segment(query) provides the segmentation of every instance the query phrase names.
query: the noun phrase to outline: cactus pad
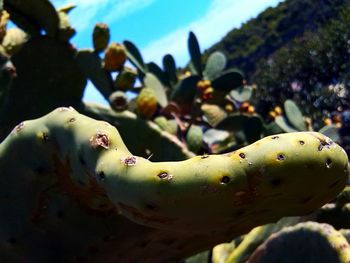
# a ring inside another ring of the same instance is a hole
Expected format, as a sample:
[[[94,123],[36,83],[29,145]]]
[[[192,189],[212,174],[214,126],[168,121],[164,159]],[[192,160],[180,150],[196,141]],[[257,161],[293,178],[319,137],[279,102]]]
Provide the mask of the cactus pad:
[[[226,155],[205,155],[178,162],[152,162],[129,152],[116,129],[108,123],[94,120],[80,114],[72,108],[60,108],[41,118],[20,123],[0,145],[1,200],[6,200],[0,207],[0,258],[2,262],[77,262],[80,258],[90,262],[112,262],[116,260],[125,262],[158,262],[170,262],[178,260],[222,242],[228,241],[258,225],[272,222],[284,216],[307,214],[334,198],[345,186],[348,176],[348,159],[342,148],[320,133],[306,132],[276,135],[264,138],[249,146]],[[121,215],[138,224],[131,223]]]

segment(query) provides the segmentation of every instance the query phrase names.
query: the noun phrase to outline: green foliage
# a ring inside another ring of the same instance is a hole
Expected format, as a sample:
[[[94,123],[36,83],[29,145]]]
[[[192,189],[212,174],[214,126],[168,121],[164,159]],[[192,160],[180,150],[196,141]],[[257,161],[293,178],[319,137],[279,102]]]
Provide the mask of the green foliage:
[[[337,17],[341,9],[350,3],[348,0],[323,1],[303,0],[287,0],[282,2],[275,8],[269,8],[256,17],[243,24],[240,28],[231,30],[222,40],[208,49],[205,55],[206,58],[215,51],[220,51],[225,53],[228,59],[228,66],[236,66],[241,69],[250,77],[257,71],[256,64],[261,60],[268,60],[268,57],[280,48],[286,45],[293,39],[300,36],[305,32],[320,27],[329,22],[329,19]]]
[[[268,59],[258,64],[258,68],[253,77],[254,81],[258,84],[259,88],[258,92],[260,99],[258,107],[263,111],[282,100],[289,98],[299,102],[304,109],[304,113],[318,121],[317,125],[321,127],[322,116],[330,113],[349,104],[349,100],[347,95],[348,85],[348,73],[350,57],[348,52],[349,48],[349,40],[348,29],[350,25],[350,8],[344,8],[340,13],[340,18],[329,20],[327,24],[322,27],[315,32],[310,31],[306,32],[303,36],[292,41],[289,45],[282,48],[277,51]]]

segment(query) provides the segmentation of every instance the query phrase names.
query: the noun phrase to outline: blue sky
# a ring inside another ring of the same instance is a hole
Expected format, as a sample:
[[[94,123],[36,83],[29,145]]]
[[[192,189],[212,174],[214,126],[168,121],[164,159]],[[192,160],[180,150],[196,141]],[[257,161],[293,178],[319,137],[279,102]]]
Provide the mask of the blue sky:
[[[168,53],[173,55],[178,66],[183,66],[188,62],[187,39],[189,31],[193,31],[199,40],[202,51],[219,41],[227,32],[254,17],[269,6],[276,6],[282,0],[165,0],[51,0],[57,8],[69,4],[76,4],[77,6],[69,15],[72,24],[78,33],[71,41],[79,48],[92,48],[91,33],[96,22],[106,22],[111,28],[111,41],[120,42],[127,39],[133,42],[139,47],[146,62],[154,61],[159,64],[163,56]],[[89,84],[84,95],[84,100],[106,104],[104,98]]]

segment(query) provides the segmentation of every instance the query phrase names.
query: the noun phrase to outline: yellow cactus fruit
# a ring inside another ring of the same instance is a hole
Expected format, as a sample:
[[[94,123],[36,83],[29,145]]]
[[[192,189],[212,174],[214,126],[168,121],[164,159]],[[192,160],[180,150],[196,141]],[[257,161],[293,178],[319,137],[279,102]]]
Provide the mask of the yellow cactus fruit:
[[[250,105],[247,109],[247,113],[251,114],[255,113],[255,107]]]
[[[271,120],[274,120],[275,119],[277,115],[275,111],[269,111],[268,115]]]
[[[181,80],[186,78],[192,75],[190,71],[184,71],[186,72],[182,72],[179,76],[180,81]]]
[[[141,91],[138,96],[136,101],[137,109],[140,115],[144,117],[149,118],[156,112],[157,108],[157,100],[154,91],[151,89],[146,87],[141,90]]]
[[[249,102],[243,102],[240,107],[240,111],[243,112],[247,112],[249,107],[250,107],[250,106]]]
[[[332,117],[332,121],[336,124],[341,123],[341,118],[339,114],[337,114]]]
[[[312,131],[313,129],[313,123],[311,118],[309,117],[304,117],[305,125],[306,123],[307,130]]]
[[[225,111],[229,113],[233,112],[234,108],[232,104],[229,103],[225,105]]]
[[[203,91],[211,87],[211,82],[208,80],[199,80],[197,83],[197,88],[202,91]]]
[[[198,88],[196,89],[203,90],[206,88],[206,87],[203,80],[199,80],[197,83],[196,87]]]
[[[210,86],[208,87],[204,90],[202,92],[201,96],[203,100],[207,100],[213,98],[213,95],[214,91],[213,87]]]
[[[2,45],[4,48],[7,54],[11,56],[20,50],[29,37],[28,36],[24,31],[20,29],[15,27],[15,28],[8,29],[4,38],[3,37]]]
[[[7,23],[9,19],[9,13],[4,10],[3,10],[0,15],[0,42],[2,42],[4,37],[5,37],[6,33]]]
[[[277,116],[282,115],[282,108],[280,106],[276,106],[274,109],[274,113],[275,112]]]
[[[331,125],[332,124],[332,120],[329,118],[325,118],[323,121],[324,125]]]
[[[211,81],[209,80],[203,80],[203,84],[208,87],[211,86]]]
[[[124,46],[118,43],[112,42],[108,47],[105,52],[104,61],[104,68],[109,71],[117,71],[121,70],[127,58],[126,53]]]

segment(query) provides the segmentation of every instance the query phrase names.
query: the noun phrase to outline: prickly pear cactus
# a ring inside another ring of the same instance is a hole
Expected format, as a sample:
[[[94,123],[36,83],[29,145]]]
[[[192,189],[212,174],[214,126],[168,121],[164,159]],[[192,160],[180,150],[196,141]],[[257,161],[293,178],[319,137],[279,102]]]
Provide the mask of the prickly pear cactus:
[[[154,114],[157,109],[157,99],[155,95],[155,92],[151,89],[146,87],[141,90],[141,91],[138,96],[136,101],[138,113],[143,117],[149,118]]]
[[[120,91],[116,91],[112,93],[109,98],[110,106],[111,104],[112,109],[118,112],[118,111],[122,111],[127,109],[128,99],[124,92]]]
[[[125,48],[121,44],[113,42],[107,48],[105,52],[104,61],[104,68],[109,71],[117,71],[121,70],[126,60],[126,53]]]
[[[306,214],[334,198],[345,186],[348,176],[348,159],[342,148],[323,135],[312,132],[284,134],[267,137],[249,146],[225,155],[205,155],[178,162],[152,162],[129,152],[116,129],[108,123],[94,120],[79,114],[72,108],[60,108],[41,118],[20,123],[0,145],[1,196],[6,201],[0,207],[0,259],[4,262],[73,262],[84,260],[88,262],[174,262],[219,243],[231,240],[235,236],[243,233],[258,225],[272,222],[284,216]]]
[[[339,232],[334,229],[331,225],[312,222],[308,222],[304,223],[301,223],[295,226],[285,228],[279,232],[274,234],[256,250],[247,262],[250,263],[277,263],[298,262],[302,263],[315,262],[326,263],[330,262],[339,263],[345,263],[350,261],[350,247],[344,236]]]
[[[23,45],[28,39],[28,37],[26,33],[18,28],[11,28],[6,31],[6,34],[2,42],[2,45],[7,53],[10,55],[12,55],[19,51]]]
[[[100,52],[101,52],[106,49],[110,39],[110,31],[108,25],[104,23],[97,23],[94,28],[93,31],[93,46],[95,51]]]
[[[123,70],[119,72],[114,82],[114,87],[118,90],[122,90],[124,91],[133,88],[134,85],[136,81],[136,78],[137,74],[135,70],[131,68],[125,67],[123,67]]]

